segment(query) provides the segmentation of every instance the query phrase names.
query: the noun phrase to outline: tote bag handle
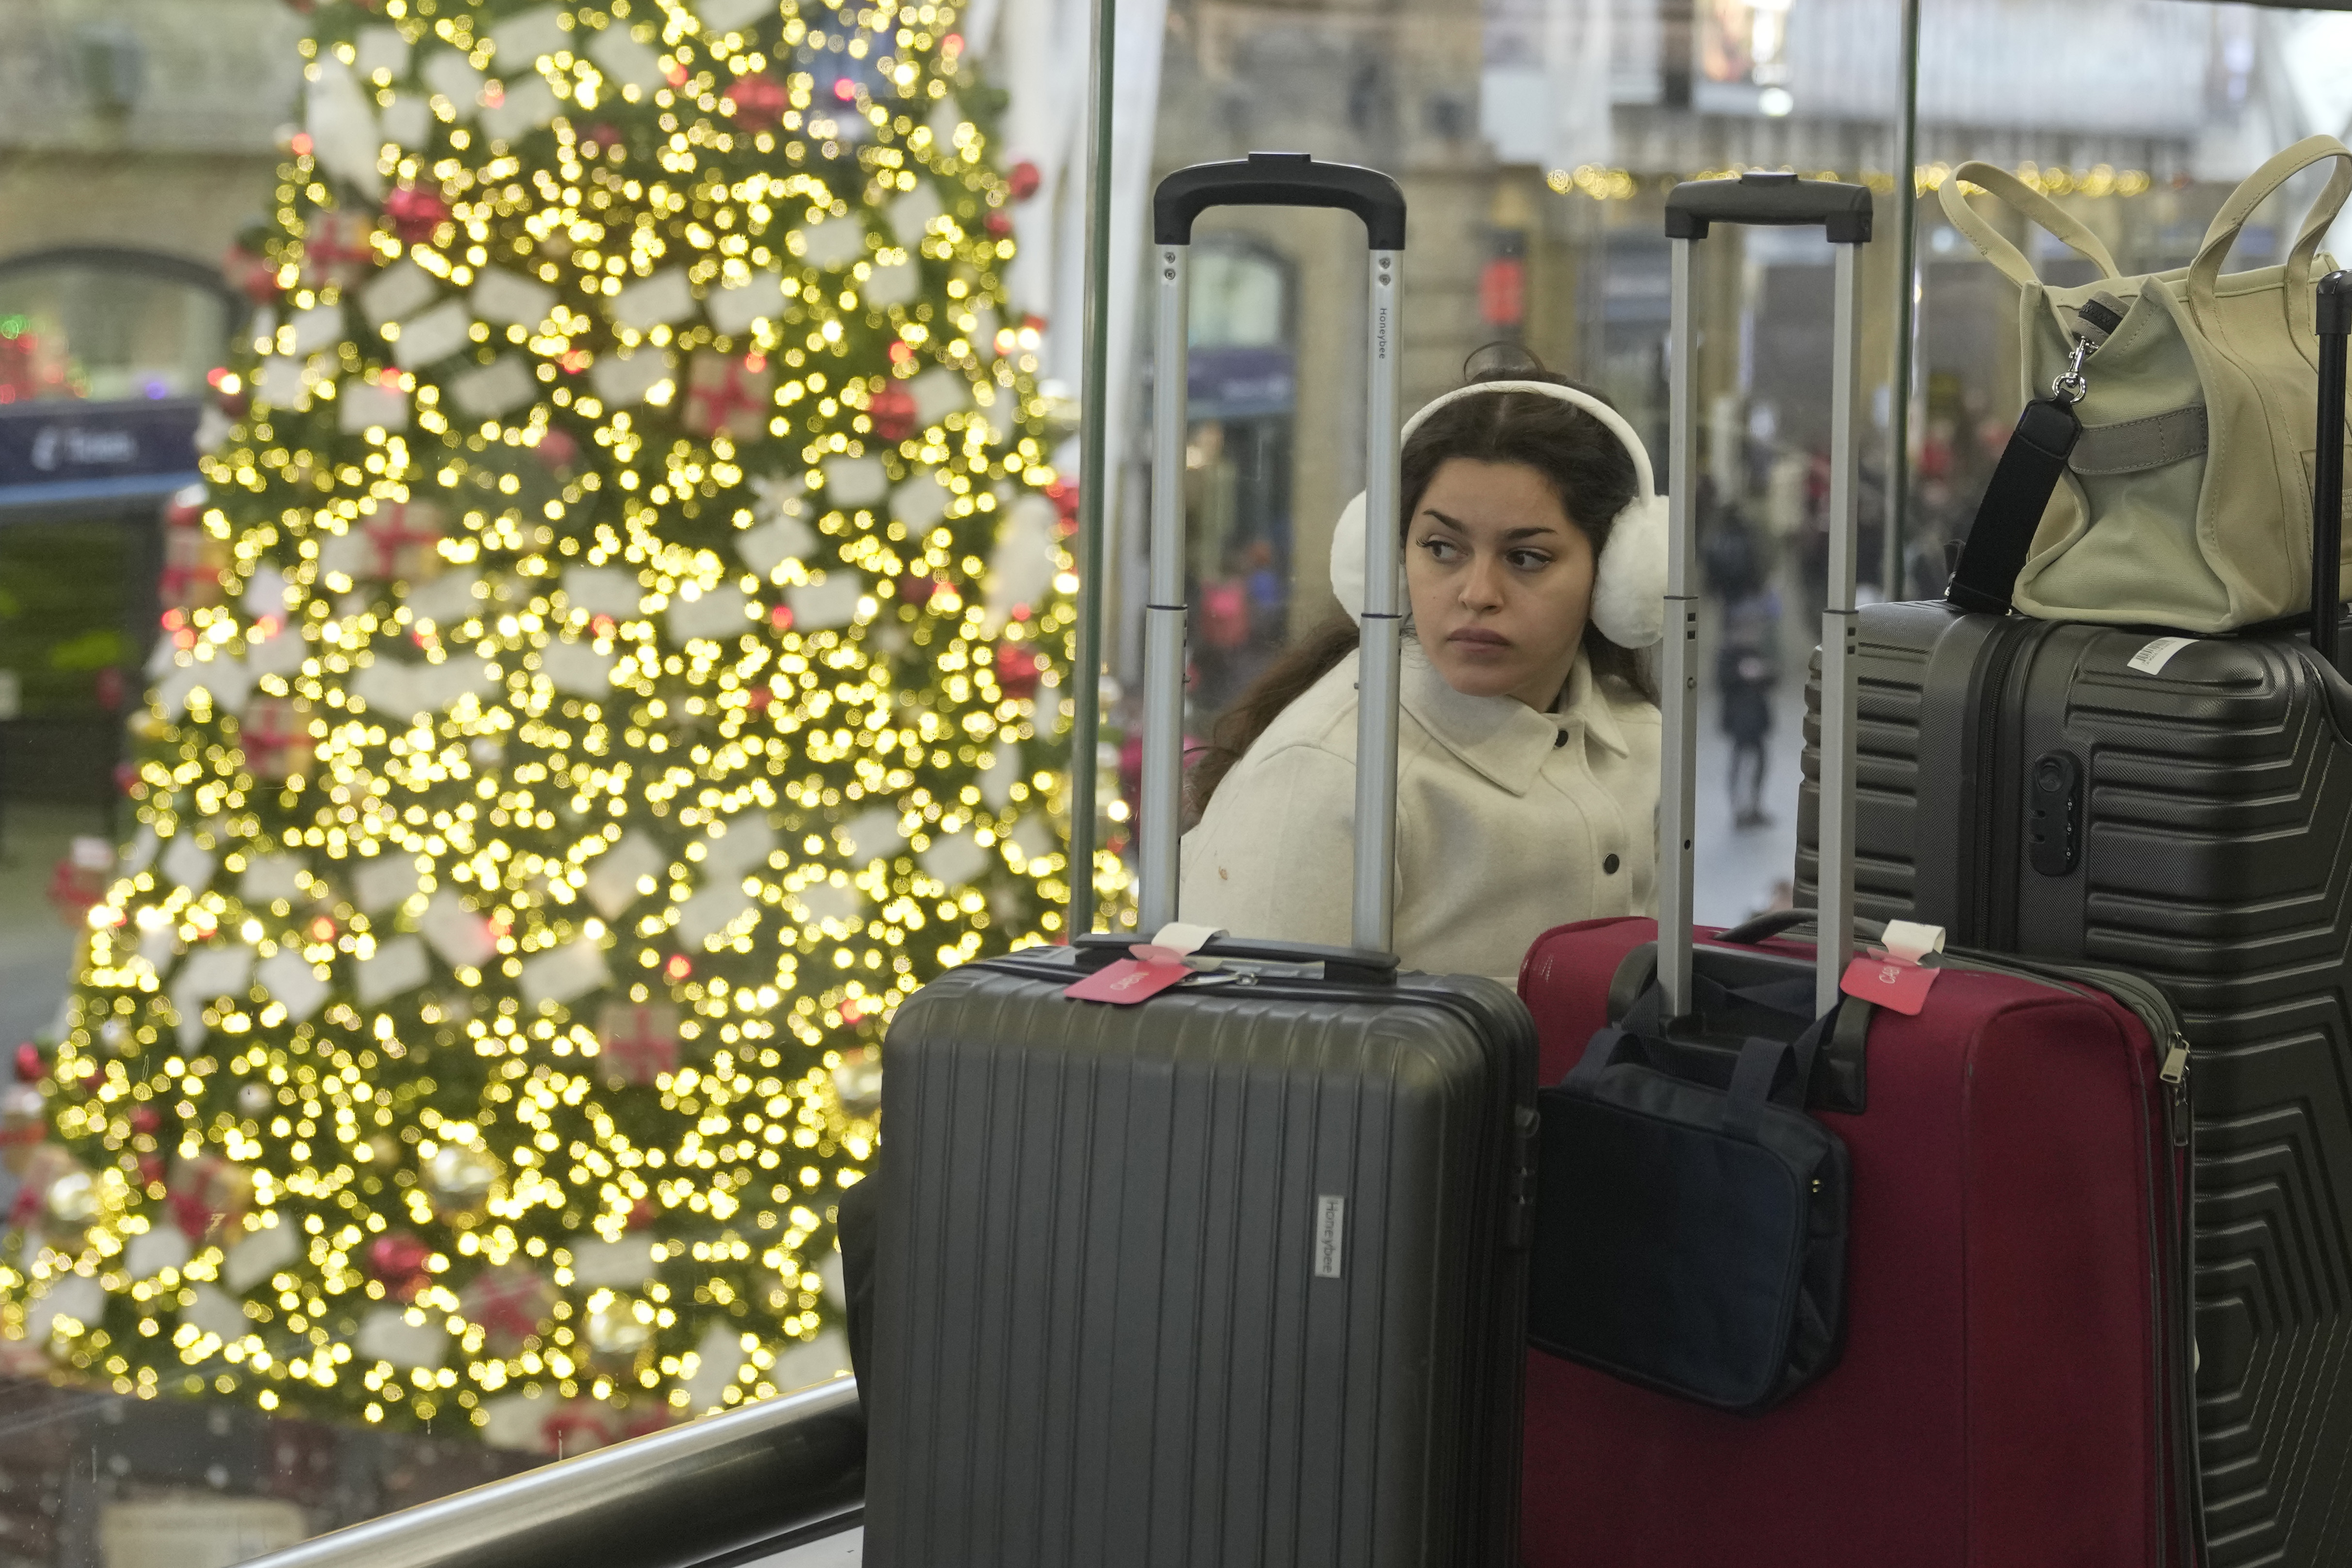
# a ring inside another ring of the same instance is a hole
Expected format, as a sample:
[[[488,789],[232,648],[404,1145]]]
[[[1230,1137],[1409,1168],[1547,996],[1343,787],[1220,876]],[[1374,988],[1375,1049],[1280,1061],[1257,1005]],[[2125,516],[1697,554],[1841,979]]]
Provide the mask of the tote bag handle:
[[[2016,211],[2034,222],[2098,267],[2105,279],[2123,276],[2106,246],[2088,227],[2041,192],[2008,172],[1979,160],[1960,164],[1938,189],[1939,201],[1947,216],[1998,269],[2021,286],[2038,286],[2042,281],[2032,262],[1972,207],[1959,189],[1962,180],[1977,184]]]
[[[2352,151],[2336,137],[2322,134],[2309,137],[2278,153],[2242,182],[2216,215],[2189,270],[2186,293],[2190,309],[2201,327],[2211,331],[2216,287],[2221,266],[2253,212],[2290,178],[2325,159],[2337,163],[2328,183],[2312,205],[2288,259],[2284,294],[2289,326],[2299,343],[2315,334],[2311,272],[2318,246],[2352,194]]]

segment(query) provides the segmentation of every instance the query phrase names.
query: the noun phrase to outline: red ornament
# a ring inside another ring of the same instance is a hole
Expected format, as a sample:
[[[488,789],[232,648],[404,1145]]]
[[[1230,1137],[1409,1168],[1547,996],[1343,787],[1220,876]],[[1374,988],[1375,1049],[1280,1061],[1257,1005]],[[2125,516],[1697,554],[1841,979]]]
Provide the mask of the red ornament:
[[[941,585],[936,578],[921,575],[910,575],[900,578],[898,585],[898,596],[902,602],[919,607],[925,605]]]
[[[633,1205],[628,1217],[627,1226],[631,1231],[643,1230],[654,1224],[657,1212],[650,1198],[638,1198]]]
[[[247,765],[257,779],[277,784],[309,773],[313,760],[315,742],[309,727],[307,705],[294,699],[254,698],[240,721],[239,742]]]
[[[404,242],[414,244],[428,241],[442,224],[449,220],[451,214],[448,205],[437,194],[414,187],[402,187],[392,192],[385,200],[385,213],[392,222],[395,234]]]
[[[892,383],[872,397],[867,411],[877,434],[887,441],[897,442],[914,433],[918,411],[916,401],[910,391],[899,384]]]
[[[461,1310],[466,1318],[484,1329],[487,1345],[499,1355],[512,1355],[521,1349],[526,1341],[538,1334],[552,1311],[556,1295],[550,1282],[537,1271],[520,1262],[485,1269],[460,1293]]]
[[[237,246],[227,253],[223,263],[223,271],[232,284],[257,305],[274,303],[280,296],[277,266],[264,257]]]
[[[650,1085],[677,1067],[678,1053],[678,1009],[671,1004],[611,1002],[604,1007],[599,1021],[600,1054],[605,1078],[641,1086]]]
[[[19,1083],[32,1083],[46,1076],[47,1068],[37,1047],[26,1041],[16,1047],[14,1059],[15,1076]]]
[[[1038,655],[1024,645],[1013,644],[998,649],[995,660],[998,685],[1007,696],[1016,699],[1033,699],[1040,683],[1043,663]]]
[[[368,562],[362,570],[377,578],[415,580],[436,575],[440,561],[436,546],[445,534],[441,508],[429,502],[387,502],[356,529]]]
[[[129,1119],[130,1124],[135,1134],[151,1135],[160,1128],[162,1120],[159,1112],[151,1106],[142,1105],[132,1110]]]
[[[55,865],[46,896],[61,921],[70,928],[79,929],[87,924],[88,910],[103,900],[112,871],[110,858],[106,865],[85,864],[76,854],[70,852]]]
[[[1079,487],[1076,480],[1058,478],[1044,488],[1043,493],[1054,505],[1063,523],[1062,532],[1066,535],[1075,531],[1081,500]]]
[[[413,1233],[396,1232],[375,1238],[367,1248],[367,1267],[369,1274],[384,1286],[387,1297],[403,1302],[413,1299],[427,1280],[430,1247]]]
[[[192,484],[173,492],[167,503],[163,516],[166,526],[178,528],[193,526],[200,522],[209,493],[202,484]]]
[[[725,94],[733,105],[730,117],[739,125],[752,131],[764,130],[778,123],[789,101],[785,88],[765,73],[753,73],[736,78]]]
[[[329,283],[347,288],[377,264],[373,240],[376,222],[372,215],[327,211],[313,216],[303,245],[302,277],[314,287]]]
[[[534,450],[540,461],[550,469],[560,470],[570,468],[577,458],[580,447],[577,441],[562,429],[551,427],[545,431]]]
[[[707,437],[723,432],[740,442],[764,435],[775,374],[763,356],[755,353],[741,360],[704,349],[692,356],[682,422],[692,433]]]
[[[163,1161],[160,1154],[149,1153],[139,1156],[136,1163],[142,1186],[152,1187],[161,1184],[163,1181],[164,1173]]]
[[[1003,237],[1012,234],[1013,226],[1011,216],[1000,210],[992,210],[985,216],[984,226],[987,232],[993,237]]]
[[[1035,195],[1042,184],[1042,175],[1034,163],[1024,159],[1016,163],[1008,173],[1007,181],[1009,194],[1015,202],[1026,201]]]
[[[251,1174],[225,1158],[208,1155],[178,1160],[170,1177],[168,1199],[174,1221],[191,1241],[202,1243],[209,1236],[229,1230],[247,1211],[255,1190]]]

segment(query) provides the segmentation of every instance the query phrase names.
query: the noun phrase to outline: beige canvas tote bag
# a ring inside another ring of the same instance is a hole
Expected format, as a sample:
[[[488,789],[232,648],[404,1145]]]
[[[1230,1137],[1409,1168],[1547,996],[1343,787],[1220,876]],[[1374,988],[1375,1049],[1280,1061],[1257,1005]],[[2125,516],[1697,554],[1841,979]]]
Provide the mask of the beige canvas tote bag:
[[[1968,549],[1977,555],[1987,530],[2033,528],[2011,597],[2016,609],[2038,617],[2218,632],[2307,611],[2317,381],[2313,283],[2334,266],[2317,248],[2352,190],[2352,151],[2335,137],[2314,136],[2283,151],[2245,179],[2216,215],[2190,266],[2159,274],[2125,277],[2095,234],[2037,190],[1987,163],[1964,163],[1938,192],[1946,216],[2021,289],[2019,320],[2024,397],[2039,400],[2074,360],[2081,307],[2104,293],[2127,308],[2081,369],[2088,387],[2070,410],[2083,426],[2039,520],[1979,513]],[[2225,274],[2221,266],[2252,214],[2293,175],[2323,161],[2334,165],[2284,264]],[[2099,268],[2100,279],[2074,289],[2046,286],[2024,255],[1973,208],[1959,188],[1965,179],[2037,223]]]

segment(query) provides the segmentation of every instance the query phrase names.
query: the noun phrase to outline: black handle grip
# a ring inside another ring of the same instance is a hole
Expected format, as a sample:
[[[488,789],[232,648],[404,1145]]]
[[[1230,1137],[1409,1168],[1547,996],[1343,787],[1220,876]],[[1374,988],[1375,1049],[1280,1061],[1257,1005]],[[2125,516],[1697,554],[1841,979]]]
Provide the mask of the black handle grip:
[[[2315,651],[2332,664],[2337,663],[2337,628],[2345,476],[2344,437],[2347,394],[2347,337],[2352,337],[2352,271],[2337,270],[2317,283],[2315,317],[2319,340],[2317,363],[2320,377],[2313,494],[2313,598],[2310,636]]]
[[[1870,192],[1863,185],[1836,182],[1807,180],[1787,173],[1750,172],[1733,179],[1684,182],[1668,193],[1664,232],[1669,238],[1705,239],[1713,222],[1757,226],[1822,226],[1830,243],[1862,244],[1871,240],[1874,206]]]
[[[1244,159],[1195,164],[1173,172],[1160,182],[1153,197],[1154,240],[1159,245],[1189,245],[1195,218],[1212,207],[1234,205],[1277,205],[1337,208],[1352,212],[1364,223],[1370,249],[1400,251],[1405,247],[1406,215],[1403,195],[1393,178],[1376,170],[1343,163],[1318,163],[1307,153],[1252,153]]]

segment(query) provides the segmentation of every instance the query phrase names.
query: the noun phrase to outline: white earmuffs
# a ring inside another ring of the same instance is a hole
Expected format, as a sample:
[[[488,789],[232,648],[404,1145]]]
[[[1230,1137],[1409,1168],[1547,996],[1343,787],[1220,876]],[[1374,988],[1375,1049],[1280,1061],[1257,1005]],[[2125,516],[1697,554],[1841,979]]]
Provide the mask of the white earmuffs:
[[[1589,619],[1610,641],[1629,649],[1650,646],[1662,638],[1664,622],[1664,596],[1667,574],[1667,501],[1656,493],[1651,459],[1636,433],[1616,411],[1584,392],[1549,382],[1500,380],[1472,384],[1444,394],[1421,408],[1403,426],[1400,441],[1408,440],[1434,412],[1463,398],[1487,394],[1522,392],[1547,395],[1580,407],[1598,419],[1624,447],[1636,467],[1637,492],[1614,520],[1596,569]],[[1330,552],[1330,582],[1334,593],[1349,616],[1361,619],[1364,595],[1365,498],[1360,492],[1348,504],[1335,528]]]

